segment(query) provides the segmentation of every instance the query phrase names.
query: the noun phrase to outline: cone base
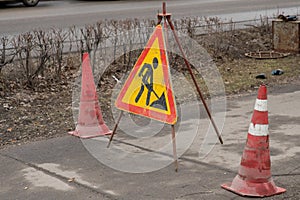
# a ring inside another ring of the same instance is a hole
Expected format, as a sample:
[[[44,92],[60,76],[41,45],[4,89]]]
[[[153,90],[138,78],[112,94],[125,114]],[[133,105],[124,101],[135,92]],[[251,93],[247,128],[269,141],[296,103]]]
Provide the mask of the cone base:
[[[110,135],[112,134],[112,131],[110,131],[106,133],[100,133],[92,135],[81,135],[78,131],[74,130],[76,131],[71,131],[67,133],[69,134],[83,139],[87,139],[101,136]]]
[[[232,183],[226,183],[221,185],[221,187],[225,189],[240,195],[243,196],[263,197],[265,197],[279,194],[283,193],[287,190],[286,189],[279,187],[276,186],[271,177],[271,180],[266,180],[266,182],[262,183],[258,183],[246,181],[242,179],[241,179],[239,175],[237,175],[234,179]]]
[[[87,127],[77,126],[75,131],[68,132],[68,134],[76,136],[80,138],[86,139],[96,137],[108,135],[111,135],[112,133],[112,131],[108,129],[109,128],[105,125],[101,125],[103,126],[91,127]]]

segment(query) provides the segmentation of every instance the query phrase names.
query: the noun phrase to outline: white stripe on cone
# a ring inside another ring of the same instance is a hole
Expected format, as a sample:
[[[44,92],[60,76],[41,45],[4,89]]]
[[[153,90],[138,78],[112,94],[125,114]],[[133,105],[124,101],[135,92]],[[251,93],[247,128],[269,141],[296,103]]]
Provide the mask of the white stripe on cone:
[[[255,110],[263,112],[268,111],[267,108],[267,100],[256,99],[255,107],[254,108]]]
[[[251,123],[250,124],[249,128],[248,133],[254,136],[265,136],[269,135],[269,133],[268,129],[269,125],[265,125],[257,124],[253,125],[255,124]]]

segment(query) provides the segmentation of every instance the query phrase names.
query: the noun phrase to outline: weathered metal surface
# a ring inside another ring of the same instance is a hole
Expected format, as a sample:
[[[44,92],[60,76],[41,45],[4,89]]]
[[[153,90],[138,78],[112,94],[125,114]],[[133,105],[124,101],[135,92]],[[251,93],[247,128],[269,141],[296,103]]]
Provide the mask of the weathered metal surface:
[[[245,56],[252,58],[259,59],[273,59],[282,58],[287,56],[291,54],[289,53],[284,53],[272,51],[259,51],[257,52],[253,52],[245,53]]]
[[[300,21],[290,21],[286,22],[282,20],[278,19],[273,21],[272,20],[273,40],[273,46],[274,50],[284,52],[293,52],[298,53],[300,50]]]

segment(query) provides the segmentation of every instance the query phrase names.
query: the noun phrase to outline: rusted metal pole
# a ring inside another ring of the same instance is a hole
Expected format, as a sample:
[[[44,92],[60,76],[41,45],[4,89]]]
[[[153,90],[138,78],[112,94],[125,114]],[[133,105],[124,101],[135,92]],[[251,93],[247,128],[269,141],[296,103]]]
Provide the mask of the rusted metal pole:
[[[191,76],[193,82],[199,95],[202,102],[213,126],[221,144],[223,144],[223,142],[222,138],[214,121],[205,100],[198,84],[192,71],[192,69],[188,61],[181,45],[177,34],[175,30],[175,28],[171,20],[171,16],[170,14],[166,14],[166,5],[164,1],[163,4],[163,15],[160,17],[165,16],[172,31],[177,44],[182,55],[185,63]]]
[[[166,2],[163,2],[163,8],[162,11],[163,9],[163,14],[166,14]]]
[[[164,18],[165,23],[166,22],[166,18],[167,16],[171,16],[171,13],[167,13],[166,10],[166,4],[167,3],[163,2],[163,12],[162,13],[158,13],[157,18],[158,16],[158,21],[157,25],[161,24],[162,19]]]
[[[177,157],[176,144],[175,128],[174,125],[171,125],[172,131],[172,136],[173,152],[174,160],[175,168],[175,172],[179,171],[178,170],[178,161]]]
[[[216,125],[212,117],[208,107],[200,89],[200,88],[197,83],[197,82],[193,73],[190,65],[183,50],[176,32],[173,24],[170,18],[171,17],[167,17],[167,20],[174,35],[174,37],[182,55],[185,63],[191,76],[193,82],[204,106],[207,113],[210,119],[218,137],[221,144],[223,144],[223,141]]]
[[[175,172],[179,171],[178,170],[178,163],[176,147],[176,140],[175,129],[174,125],[171,125],[171,133],[173,149],[173,153],[175,168]],[[163,12],[159,14],[158,15],[158,23],[156,24],[161,24],[162,20],[164,22],[163,26],[164,30],[167,30],[168,26],[167,25],[167,20],[166,16],[170,16],[172,14],[168,13],[167,15],[166,10],[166,5],[164,1],[163,4]],[[168,39],[165,40],[165,50],[167,54],[167,49],[168,43],[167,45]],[[166,36],[167,39],[168,33],[168,31],[165,36]]]
[[[113,139],[113,137],[118,127],[118,125],[120,121],[123,114],[123,110],[121,110],[120,114],[115,125],[109,140],[109,144],[108,142],[107,148],[109,148],[111,143]]]

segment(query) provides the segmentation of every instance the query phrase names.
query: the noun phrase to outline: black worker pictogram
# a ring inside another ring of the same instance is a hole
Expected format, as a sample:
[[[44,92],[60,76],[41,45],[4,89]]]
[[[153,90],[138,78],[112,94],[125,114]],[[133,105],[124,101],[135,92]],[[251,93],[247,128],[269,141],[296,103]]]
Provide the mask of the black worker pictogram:
[[[154,70],[157,69],[158,65],[158,59],[155,57],[154,56],[152,63],[152,65],[148,63],[145,63],[141,69],[138,75],[140,78],[141,76],[142,81],[140,89],[135,99],[136,104],[140,99],[146,88],[147,90],[146,105],[149,106],[153,107],[164,110],[168,110],[166,105],[166,101],[164,91],[160,97],[159,96],[155,91],[153,87],[153,78]],[[153,101],[150,105],[151,94],[153,93],[157,98],[157,100]]]

